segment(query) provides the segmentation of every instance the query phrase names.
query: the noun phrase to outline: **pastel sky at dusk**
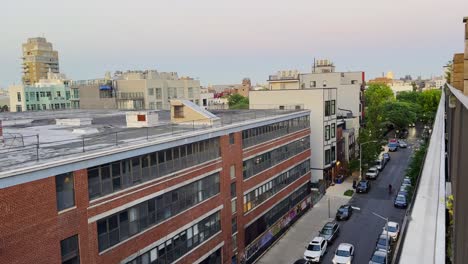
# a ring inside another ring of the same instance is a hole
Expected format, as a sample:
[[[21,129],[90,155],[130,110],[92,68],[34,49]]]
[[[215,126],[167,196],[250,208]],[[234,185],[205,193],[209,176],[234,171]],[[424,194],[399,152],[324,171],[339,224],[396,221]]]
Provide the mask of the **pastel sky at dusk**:
[[[60,70],[72,79],[102,78],[106,71],[138,69],[156,69],[160,71],[176,71],[180,74],[200,78],[203,85],[212,84],[238,83],[244,77],[250,77],[254,83],[264,83],[269,75],[283,69],[297,69],[304,72],[309,71],[314,58],[330,58],[340,71],[355,70],[365,70],[368,78],[392,70],[397,78],[406,74],[427,76],[441,74],[443,65],[457,52],[463,52],[464,30],[462,20],[464,16],[468,16],[468,0],[337,0],[333,1],[301,0],[280,1],[274,0],[238,0],[234,1],[212,0],[98,0],[60,1],[48,0],[34,1],[15,0],[3,2],[0,8],[0,88],[21,80],[21,45],[28,37],[45,36],[59,52]]]

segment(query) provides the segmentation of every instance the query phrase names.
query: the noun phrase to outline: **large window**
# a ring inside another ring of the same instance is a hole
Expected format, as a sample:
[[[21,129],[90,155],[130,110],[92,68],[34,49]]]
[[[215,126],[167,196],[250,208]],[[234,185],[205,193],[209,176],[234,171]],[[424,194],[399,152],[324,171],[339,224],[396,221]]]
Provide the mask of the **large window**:
[[[249,212],[262,203],[285,188],[298,179],[303,176],[310,171],[310,160],[307,160],[287,171],[280,174],[270,181],[256,188],[248,193],[244,195],[244,213]]]
[[[336,100],[328,100],[330,101],[325,101],[325,116],[335,115],[336,111]]]
[[[64,264],[80,264],[79,251],[78,234],[63,240],[60,242],[61,250],[61,263]]]
[[[331,138],[335,138],[336,136],[336,127],[335,123],[332,123],[331,126]]]
[[[330,149],[326,149],[328,150],[325,150],[325,165],[327,165],[331,163],[330,156]]]
[[[90,168],[88,170],[88,191],[90,199],[97,198],[146,181],[164,176],[179,170],[194,166],[203,162],[217,158],[220,155],[218,138],[211,139],[184,145],[123,160]]]
[[[168,264],[174,262],[196,247],[209,239],[214,235],[221,231],[220,218],[220,213],[218,212],[209,216],[192,226],[149,250],[131,261],[127,262],[127,264],[143,264],[141,263],[150,264]]]
[[[219,172],[207,177],[141,203],[98,221],[97,226],[99,250],[100,252],[124,240],[184,211],[219,193],[220,189],[220,183]]]
[[[301,139],[280,147],[273,150],[256,156],[250,159],[243,162],[243,178],[247,179],[257,174],[262,171],[272,167],[273,166],[310,148],[310,137],[306,137]]]
[[[283,136],[288,134],[305,128],[310,127],[309,116],[305,116],[301,117],[295,118],[289,120],[276,123],[268,125],[245,130],[242,131],[243,147],[245,148],[265,142],[269,140]]]
[[[57,210],[60,211],[74,206],[75,204],[74,193],[74,181],[73,174],[71,171],[70,173],[60,174],[55,177],[56,187]]]

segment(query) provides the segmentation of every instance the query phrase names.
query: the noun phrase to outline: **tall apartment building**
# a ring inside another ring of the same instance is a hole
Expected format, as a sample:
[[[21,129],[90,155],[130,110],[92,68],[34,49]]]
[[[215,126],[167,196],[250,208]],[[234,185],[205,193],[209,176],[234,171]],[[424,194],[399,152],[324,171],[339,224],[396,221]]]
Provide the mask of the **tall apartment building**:
[[[310,207],[310,136],[309,111],[246,110],[242,112],[222,111],[216,114],[221,120],[218,126],[195,127],[178,124],[159,126],[155,129],[120,129],[118,133],[106,133],[88,136],[84,139],[70,140],[52,145],[40,145],[32,150],[26,147],[12,155],[0,152],[0,263],[93,263],[97,264],[128,263],[193,263],[202,264],[233,263],[251,263],[275,240]],[[93,127],[100,123],[106,124],[98,129],[110,129],[119,118],[108,118],[108,114],[93,118]],[[48,126],[62,137],[77,137],[66,128]],[[50,137],[49,131],[37,127],[40,134],[38,139]],[[81,110],[69,118],[80,119],[79,113],[90,119],[90,113]],[[175,116],[186,117],[183,108],[172,109]],[[37,120],[29,124],[34,127],[48,122]],[[34,120],[34,114],[23,117]],[[160,110],[160,123],[165,115]]]
[[[22,66],[23,70],[23,75],[22,79],[24,85],[31,85],[37,82],[41,79],[45,79],[49,70],[55,73],[59,73],[59,67],[58,52],[53,49],[52,43],[48,42],[45,38],[41,37],[35,38],[29,38],[26,43],[22,44],[23,62]]]
[[[71,108],[70,99],[71,97],[69,84],[70,80],[68,80],[64,74],[54,73],[50,69],[45,78],[40,80],[32,85],[13,85],[9,87],[10,107],[10,112],[36,111],[45,110],[62,110]]]
[[[114,83],[116,91],[116,100],[118,109],[147,109],[170,110],[170,99],[187,99],[198,105],[202,105],[200,98],[200,81],[187,77],[179,77],[176,72],[158,72],[154,70],[146,71],[128,71],[124,73],[117,73]]]

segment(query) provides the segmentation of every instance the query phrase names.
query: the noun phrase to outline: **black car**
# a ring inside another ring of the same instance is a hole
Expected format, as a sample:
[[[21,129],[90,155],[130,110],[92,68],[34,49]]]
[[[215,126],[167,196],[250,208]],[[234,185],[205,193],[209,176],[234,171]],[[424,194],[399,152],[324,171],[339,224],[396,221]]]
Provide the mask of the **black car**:
[[[300,260],[296,260],[293,264],[306,264],[311,263],[307,260],[303,259],[298,259]]]
[[[359,193],[367,193],[369,191],[370,187],[370,182],[367,180],[363,180],[359,181],[356,188],[356,192]]]
[[[332,242],[338,237],[339,233],[339,225],[335,222],[330,222],[326,223],[319,233],[319,236],[323,237],[326,241],[330,243]]]
[[[407,201],[407,197],[401,194],[398,194],[395,199],[394,204],[395,207],[400,208],[406,208],[408,206]]]
[[[353,209],[352,208],[350,205],[341,205],[336,214],[336,219],[339,220],[347,220],[351,217]]]

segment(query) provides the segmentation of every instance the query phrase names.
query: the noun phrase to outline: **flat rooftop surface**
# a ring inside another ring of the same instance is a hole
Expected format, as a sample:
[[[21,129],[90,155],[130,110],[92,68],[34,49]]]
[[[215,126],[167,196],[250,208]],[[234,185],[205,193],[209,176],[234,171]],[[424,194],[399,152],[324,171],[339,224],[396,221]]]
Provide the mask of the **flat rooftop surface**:
[[[20,167],[22,168],[40,164],[47,161],[56,160],[107,150],[140,142],[149,142],[196,131],[213,129],[238,123],[252,123],[262,119],[267,119],[304,110],[282,110],[271,109],[267,110],[211,110],[209,111],[220,118],[219,124],[203,125],[190,122],[179,124],[171,124],[169,111],[158,111],[159,121],[156,126],[147,128],[126,128],[126,111],[112,110],[76,110],[6,113],[1,113],[0,118],[3,124],[3,139],[0,138],[0,172],[10,171]],[[56,124],[56,119],[91,119],[91,125],[64,126]]]

